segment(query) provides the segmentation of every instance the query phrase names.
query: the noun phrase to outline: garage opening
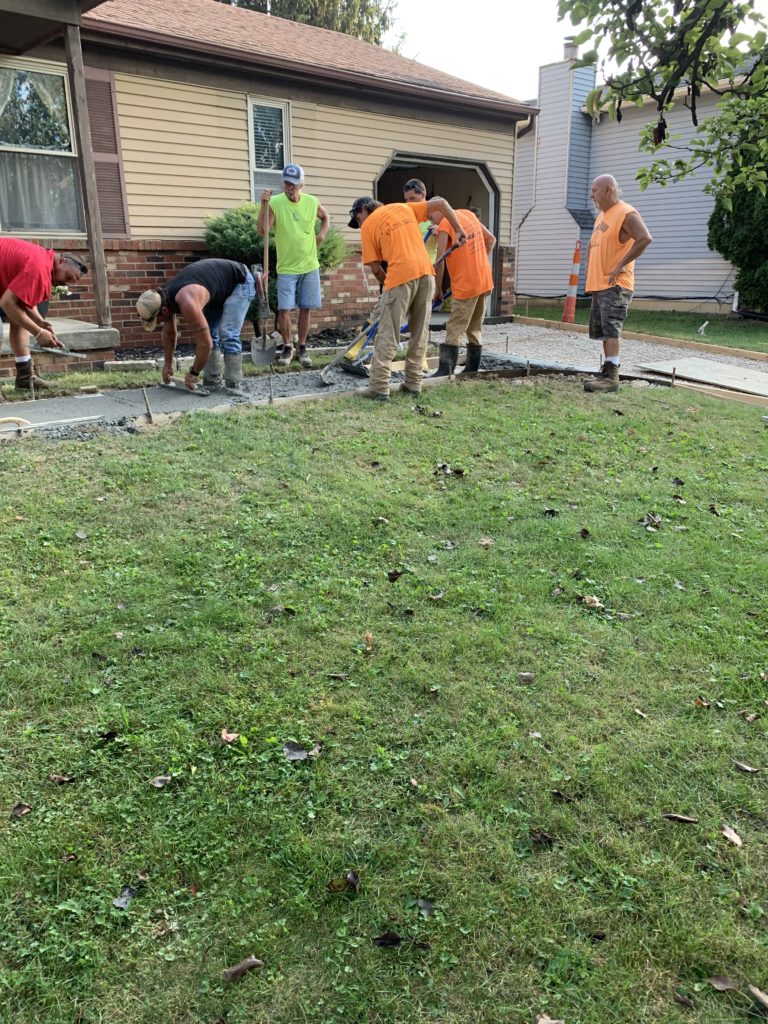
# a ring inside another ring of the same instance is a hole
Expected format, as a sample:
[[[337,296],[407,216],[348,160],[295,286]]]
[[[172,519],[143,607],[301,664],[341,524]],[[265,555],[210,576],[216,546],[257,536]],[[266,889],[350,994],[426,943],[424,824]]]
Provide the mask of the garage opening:
[[[403,201],[403,186],[409,178],[418,178],[426,184],[428,198],[437,195],[442,196],[455,208],[474,208],[481,222],[498,237],[499,190],[487,166],[479,161],[475,161],[395,152],[381,171],[374,185],[374,196],[383,203]],[[488,316],[496,310],[498,285],[496,255],[494,250],[493,259],[493,272],[496,285],[489,299]]]

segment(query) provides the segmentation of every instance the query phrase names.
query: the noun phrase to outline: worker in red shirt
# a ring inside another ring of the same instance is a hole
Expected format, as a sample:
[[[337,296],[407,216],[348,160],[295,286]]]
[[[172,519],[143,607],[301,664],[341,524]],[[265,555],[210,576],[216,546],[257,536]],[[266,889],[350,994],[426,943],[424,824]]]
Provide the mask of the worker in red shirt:
[[[10,345],[15,356],[16,368],[15,388],[23,390],[48,387],[47,383],[37,374],[30,354],[29,341],[30,335],[42,347],[64,348],[51,325],[37,308],[50,299],[53,285],[72,285],[78,283],[88,268],[75,256],[67,253],[59,254],[35,244],[15,238],[0,238],[0,319],[8,319],[10,326]],[[0,323],[0,341],[2,341],[2,327]]]

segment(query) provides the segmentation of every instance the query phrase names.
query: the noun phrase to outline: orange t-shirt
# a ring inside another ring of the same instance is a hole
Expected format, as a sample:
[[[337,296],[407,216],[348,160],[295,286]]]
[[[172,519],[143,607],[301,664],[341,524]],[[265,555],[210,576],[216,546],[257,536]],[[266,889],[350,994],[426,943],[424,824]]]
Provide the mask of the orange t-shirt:
[[[600,212],[595,222],[589,246],[589,259],[586,286],[586,292],[597,292],[613,287],[608,278],[608,274],[631,248],[635,241],[631,237],[623,244],[618,238],[624,221],[629,214],[637,212],[632,206],[620,200],[608,210]],[[616,285],[634,291],[634,261],[622,269],[616,280]]]
[[[460,300],[473,298],[491,292],[494,286],[491,268],[483,237],[482,225],[475,214],[466,209],[456,210],[456,215],[467,237],[467,242],[447,258],[446,263],[450,275],[452,296]],[[449,245],[453,244],[455,233],[445,217],[440,223],[437,230],[448,235]]]
[[[390,290],[400,285],[417,279],[428,274],[434,276],[434,270],[426,251],[419,224],[428,218],[427,201],[412,203],[399,203],[387,204],[376,209],[366,218],[361,227],[362,251],[362,260],[365,265],[375,261],[388,263],[384,290]]]

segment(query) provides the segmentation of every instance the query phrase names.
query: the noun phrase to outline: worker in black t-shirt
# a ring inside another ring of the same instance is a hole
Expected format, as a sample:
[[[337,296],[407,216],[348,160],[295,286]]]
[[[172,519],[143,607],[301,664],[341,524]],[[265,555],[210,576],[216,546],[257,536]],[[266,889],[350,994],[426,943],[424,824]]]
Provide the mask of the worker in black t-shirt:
[[[165,359],[162,375],[166,384],[173,375],[173,360],[177,339],[176,316],[180,317],[195,336],[196,352],[193,363],[185,377],[186,387],[194,389],[202,370],[206,387],[220,387],[222,380],[222,361],[226,389],[238,391],[242,380],[242,348],[240,333],[249,307],[255,295],[254,279],[245,264],[223,259],[205,259],[190,264],[171,279],[159,290],[145,291],[137,301],[136,307],[147,331],[154,331],[158,323],[162,324],[162,337]]]

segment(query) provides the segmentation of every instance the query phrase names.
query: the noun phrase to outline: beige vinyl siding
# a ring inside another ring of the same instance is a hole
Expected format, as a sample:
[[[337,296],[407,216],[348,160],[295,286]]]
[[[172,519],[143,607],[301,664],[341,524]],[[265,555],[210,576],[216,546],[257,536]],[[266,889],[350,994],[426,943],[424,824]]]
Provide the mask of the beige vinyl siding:
[[[479,161],[487,164],[501,193],[499,243],[506,245],[511,244],[512,189],[514,150],[513,126],[503,129],[472,128],[410,118],[405,107],[403,117],[328,105],[292,102],[293,159],[304,166],[308,190],[316,194],[330,213],[333,223],[341,227],[351,242],[360,236],[346,227],[351,200],[361,195],[373,193],[374,184],[395,151],[419,155]]]
[[[116,74],[115,82],[131,233],[133,238],[201,238],[206,217],[251,199],[246,95],[242,93],[195,86],[153,78]]]
[[[134,238],[200,238],[206,217],[251,199],[247,93],[119,73],[115,77],[131,233]],[[510,244],[514,143],[513,128],[476,128],[412,119],[405,107],[403,117],[261,94],[256,89],[250,95],[255,100],[290,100],[292,159],[304,165],[308,191],[316,195],[352,242],[360,236],[346,228],[351,201],[359,195],[373,193],[375,181],[395,151],[486,162],[500,190],[500,243]]]

